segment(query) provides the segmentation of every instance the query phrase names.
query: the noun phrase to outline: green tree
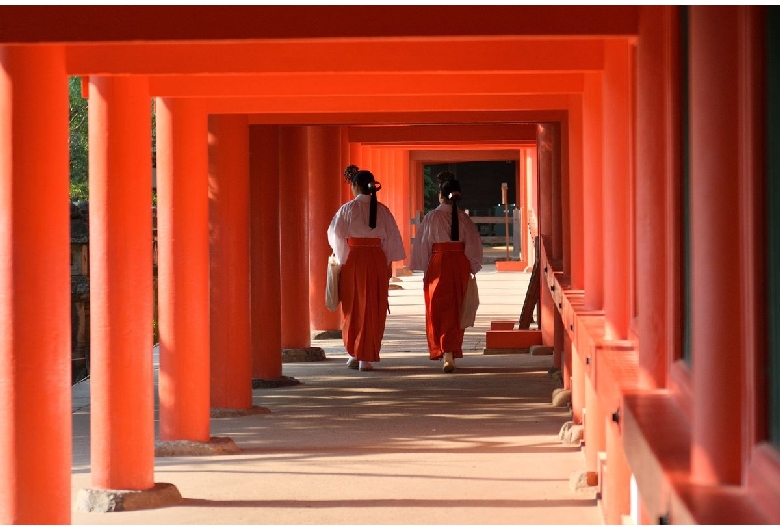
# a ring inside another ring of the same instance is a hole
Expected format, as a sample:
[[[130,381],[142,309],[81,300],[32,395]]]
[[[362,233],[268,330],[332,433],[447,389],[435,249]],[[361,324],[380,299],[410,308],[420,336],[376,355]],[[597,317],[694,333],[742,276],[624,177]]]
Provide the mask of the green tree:
[[[70,168],[70,201],[88,200],[88,115],[87,100],[82,97],[80,77],[69,77],[69,146]]]
[[[68,78],[69,88],[69,147],[70,169],[70,200],[74,202],[82,200],[88,200],[89,196],[88,184],[89,176],[88,147],[88,100],[82,98],[81,77],[73,76]],[[151,102],[152,144],[150,148],[152,168],[155,166],[155,156],[156,116],[153,98]],[[153,203],[156,204],[156,194],[153,192]]]
[[[431,166],[423,166],[423,188],[425,213],[439,206],[438,193],[438,186],[431,174],[432,170]]]

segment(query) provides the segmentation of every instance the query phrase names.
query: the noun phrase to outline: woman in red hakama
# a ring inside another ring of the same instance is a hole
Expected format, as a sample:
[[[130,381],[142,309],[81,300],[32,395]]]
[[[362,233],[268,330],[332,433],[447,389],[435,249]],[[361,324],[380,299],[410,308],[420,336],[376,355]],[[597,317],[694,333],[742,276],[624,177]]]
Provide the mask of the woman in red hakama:
[[[460,184],[449,171],[438,174],[440,206],[430,212],[424,217],[414,243],[411,262],[413,269],[425,271],[423,283],[426,309],[426,331],[430,360],[443,360],[443,371],[449,373],[455,370],[455,359],[463,357],[462,345],[465,331],[461,326],[461,308],[470,275],[478,272],[482,266],[483,250],[479,232],[469,217],[457,208],[457,203],[460,198]]]
[[[344,317],[342,324],[342,336],[349,358],[346,366],[364,371],[373,369],[373,363],[378,361],[389,306],[388,295],[392,261],[400,261],[406,257],[399,229],[391,212],[385,205],[377,201],[376,194],[381,188],[381,184],[375,180],[372,173],[351,164],[344,173],[351,186],[356,198],[341,206],[333,218],[328,229],[329,242],[341,266],[339,281],[340,298]]]

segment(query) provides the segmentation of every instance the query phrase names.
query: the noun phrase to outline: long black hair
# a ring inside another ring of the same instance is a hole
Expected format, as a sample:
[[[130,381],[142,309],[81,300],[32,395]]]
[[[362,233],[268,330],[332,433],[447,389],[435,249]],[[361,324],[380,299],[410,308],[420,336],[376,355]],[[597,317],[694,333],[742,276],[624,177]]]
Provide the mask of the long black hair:
[[[377,193],[381,188],[381,183],[375,180],[374,176],[369,170],[360,170],[357,165],[352,164],[347,167],[344,172],[345,179],[352,184],[358,186],[362,194],[370,195],[369,227],[373,230],[376,226],[377,208]]]
[[[448,171],[442,171],[436,176],[439,183],[439,189],[441,196],[451,201],[452,204],[451,230],[450,241],[459,241],[459,231],[458,208],[457,203],[461,198],[461,190],[459,181],[457,181],[454,174]]]

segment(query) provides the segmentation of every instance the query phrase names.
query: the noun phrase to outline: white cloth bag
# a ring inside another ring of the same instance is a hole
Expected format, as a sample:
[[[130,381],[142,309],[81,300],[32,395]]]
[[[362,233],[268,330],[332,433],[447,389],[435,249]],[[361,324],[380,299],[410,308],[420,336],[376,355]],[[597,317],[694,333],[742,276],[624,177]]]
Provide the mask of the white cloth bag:
[[[332,312],[335,312],[340,302],[339,293],[339,283],[340,265],[335,255],[331,255],[329,258],[327,268],[327,276],[325,298],[326,307]]]
[[[478,287],[475,275],[471,274],[469,278],[461,309],[461,329],[474,326],[476,314],[479,304]]]

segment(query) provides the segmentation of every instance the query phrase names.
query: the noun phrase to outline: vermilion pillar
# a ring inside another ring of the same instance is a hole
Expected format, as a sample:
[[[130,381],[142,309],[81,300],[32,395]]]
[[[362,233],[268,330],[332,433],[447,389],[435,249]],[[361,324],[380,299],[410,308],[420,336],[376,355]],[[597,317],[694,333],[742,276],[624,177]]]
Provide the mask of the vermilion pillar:
[[[412,213],[410,205],[411,201],[411,183],[409,167],[409,154],[408,150],[398,150],[395,154],[395,166],[399,176],[399,195],[401,199],[397,221],[400,228],[406,254],[406,258],[403,263],[409,264],[411,255],[411,223]]]
[[[584,218],[583,227],[584,246],[587,250],[584,257],[584,309],[603,310],[604,295],[603,243],[602,216],[602,94],[600,73],[586,73],[583,107],[583,201],[587,214]]]
[[[250,185],[251,295],[252,377],[265,380],[279,379],[282,375],[281,336],[281,316],[278,305],[268,302],[281,300],[279,201],[279,126],[251,126],[249,134],[250,150]]]
[[[604,286],[605,339],[627,339],[630,315],[630,257],[632,241],[630,235],[631,181],[633,177],[630,155],[632,144],[630,136],[631,130],[631,79],[633,74],[631,46],[627,40],[617,39],[605,42],[604,101],[604,133],[606,140],[603,144],[603,199],[604,261],[604,277],[609,279]]]
[[[69,258],[67,78],[62,48],[51,46],[0,47],[0,212],[0,278],[3,296],[0,305],[0,426],[0,524],[70,524],[71,508],[70,291]]]
[[[668,206],[672,179],[679,178],[673,168],[677,165],[674,146],[679,145],[679,120],[677,99],[678,67],[673,50],[678,50],[675,27],[677,23],[676,8],[669,6],[646,6],[641,8],[639,39],[637,47],[637,115],[636,142],[644,148],[637,150],[636,206],[636,274],[639,356],[638,385],[644,388],[662,388],[666,386],[667,350],[670,332],[667,316],[666,297],[671,279],[667,274],[669,260],[667,240],[676,241],[674,232],[667,230],[668,226],[679,226],[676,222],[660,222],[677,212]]]
[[[576,343],[572,340],[569,348],[569,340],[567,337],[567,354],[570,353],[571,365],[571,375],[572,385],[571,404],[572,420],[574,424],[582,424],[583,420],[583,408],[585,405],[585,397],[586,393],[585,386],[585,369],[578,351]]]
[[[527,264],[527,272],[531,272],[533,265],[538,258],[535,245],[535,239],[538,234],[538,197],[536,153],[538,151],[534,148],[525,149],[525,157],[524,161],[525,171],[525,177],[524,181],[525,189],[526,224],[523,228],[526,232],[527,242],[525,248],[525,257]]]
[[[363,148],[361,144],[353,142],[349,144],[349,152],[350,154],[348,164],[345,164],[341,169],[342,179],[344,178],[343,172],[349,164],[353,164],[362,167],[364,166],[363,159]],[[342,204],[354,198],[350,185],[344,180],[342,182]]]
[[[589,485],[598,485],[599,453],[606,450],[605,415],[597,394],[595,385],[596,377],[595,371],[597,367],[595,356],[595,347],[589,343],[590,357],[589,355],[590,368],[585,378],[585,405],[584,418],[585,462]]]
[[[422,163],[410,159],[410,197],[411,202],[410,209],[410,217],[418,218],[418,212],[424,212],[423,185],[423,170]],[[410,240],[411,241],[417,236],[417,232],[419,225],[415,223]]]
[[[553,162],[552,141],[550,134],[549,124],[539,124],[538,129],[538,181],[539,204],[538,210],[539,233],[547,252],[548,259],[554,259],[553,230],[554,225],[552,204],[553,200],[553,172],[552,168]]]
[[[556,156],[554,152],[554,139],[555,134],[549,124],[539,124],[538,129],[539,161],[538,172],[539,206],[540,215],[539,222],[540,245],[544,247],[547,262],[541,265],[546,268],[553,267],[553,260],[557,259],[554,230],[560,230],[560,225],[554,222],[555,213],[559,210],[553,206],[554,201],[553,184],[556,172],[554,168]],[[542,282],[540,292],[540,312],[539,321],[543,344],[553,346],[555,345],[555,304],[550,291],[550,286],[545,284],[545,270],[543,270],[540,277]],[[560,366],[560,357],[554,360],[555,366]]]
[[[706,484],[739,484],[741,479],[741,436],[730,435],[742,421],[742,400],[733,398],[742,395],[743,367],[741,355],[729,355],[724,352],[742,352],[740,318],[734,318],[735,305],[740,300],[741,270],[733,261],[723,257],[724,249],[740,250],[739,223],[723,212],[736,211],[740,192],[740,157],[735,155],[734,145],[739,145],[740,74],[739,7],[693,7],[690,14],[690,134],[691,144],[690,189],[691,258],[692,344],[693,403],[691,473],[699,481]]]
[[[186,440],[207,442],[210,438],[210,402],[208,389],[210,383],[209,240],[208,153],[207,149],[208,129],[206,112],[192,99],[158,99],[156,103],[157,220],[158,246],[158,326],[160,337],[159,402],[159,440]]]
[[[89,99],[90,277],[91,331],[91,458],[92,484],[95,489],[144,490],[153,487],[154,445],[154,421],[152,349],[153,289],[152,267],[151,126],[150,100],[146,78],[135,77],[90,77]]]
[[[563,189],[561,169],[561,128],[559,123],[547,124],[548,135],[547,138],[550,142],[550,166],[549,171],[550,175],[551,199],[550,209],[552,226],[549,228],[551,236],[551,248],[548,250],[554,258],[562,260],[563,256],[563,240],[562,211]],[[563,265],[563,261],[561,261],[560,270],[564,272]]]
[[[282,348],[307,348],[311,345],[309,285],[308,279],[309,271],[308,210],[309,203],[308,184],[308,127],[281,127],[280,146],[280,196],[284,199],[280,204],[279,216],[281,232],[281,287],[282,291],[281,304]],[[327,273],[324,267],[321,274]]]
[[[566,168],[568,190],[567,194],[568,198],[564,206],[564,210],[567,214],[566,226],[568,231],[568,252],[566,252],[566,261],[572,289],[581,290],[584,284],[584,256],[585,252],[583,224],[585,215],[583,199],[583,155],[582,151],[583,141],[582,98],[581,94],[571,95],[570,100],[567,128],[568,134],[564,135],[567,140],[567,148],[564,152],[568,152]]]
[[[248,128],[246,115],[213,115],[208,118],[209,142],[209,172],[211,279],[210,333],[211,361],[211,406],[217,408],[244,409],[252,407],[252,363],[250,350],[249,293],[249,215]]]
[[[332,251],[327,238],[327,230],[333,216],[341,205],[341,195],[344,179],[341,164],[341,134],[338,126],[312,126],[309,131],[308,182],[308,198],[309,204],[308,221],[310,317],[312,330],[340,330],[340,313],[329,311],[325,305],[325,290],[327,262]]]

